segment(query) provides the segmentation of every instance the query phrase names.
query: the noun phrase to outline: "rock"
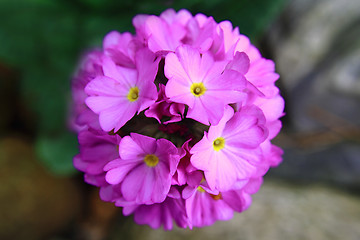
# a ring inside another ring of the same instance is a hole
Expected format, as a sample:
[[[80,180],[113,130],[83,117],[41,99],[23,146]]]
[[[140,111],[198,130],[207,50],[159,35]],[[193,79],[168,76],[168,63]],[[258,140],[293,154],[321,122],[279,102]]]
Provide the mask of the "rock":
[[[36,160],[32,146],[26,141],[16,138],[0,139],[0,181],[2,184],[0,186],[0,239],[24,239],[28,240],[35,239],[43,239],[60,231],[72,221],[73,221],[80,207],[80,199],[78,191],[73,182],[69,179],[51,176],[40,166]]]
[[[346,47],[353,47],[348,45],[348,40],[353,43],[359,41],[356,39],[348,39],[346,35],[350,34],[349,29],[358,25],[360,2],[356,0],[322,0],[318,1],[300,0],[292,0],[284,10],[280,18],[272,26],[269,30],[266,40],[271,48],[269,48],[276,60],[278,70],[282,73],[281,75],[287,88],[292,89],[300,82],[302,78],[308,74],[331,53],[341,54]],[[338,46],[333,46],[336,39],[341,39],[343,43],[347,43],[345,47],[340,41]],[[331,61],[335,59],[327,59],[327,61]]]
[[[316,181],[326,182],[331,185],[337,185],[360,189],[360,167],[359,163],[360,141],[360,60],[360,0],[321,0],[317,1],[303,0],[291,0],[281,15],[268,31],[264,38],[264,44],[269,54],[275,60],[277,71],[281,74],[280,82],[286,101],[286,127],[279,139],[279,145],[285,149],[284,162],[278,168],[271,171],[271,176],[305,182]]]
[[[360,109],[360,103],[358,99],[360,95],[360,70],[360,20],[360,2],[356,0],[326,0],[314,1],[292,0],[277,21],[272,25],[263,41],[271,55],[275,59],[277,70],[280,74],[282,83],[287,97],[287,112],[297,131],[312,131],[324,128],[324,123],[311,114],[319,107],[342,118],[348,122],[360,125],[360,112],[355,110]]]
[[[350,189],[356,191],[360,191],[360,163],[359,159],[360,153],[360,148],[358,144],[350,143],[339,143],[328,147],[318,148],[309,150],[307,149],[285,148],[284,161],[279,167],[269,170],[269,176],[279,179],[286,179],[298,182],[309,184],[316,182],[321,182],[330,185]]]
[[[253,195],[253,202],[251,207],[246,211],[240,214],[236,214],[232,220],[223,222],[218,222],[209,227],[193,229],[194,230],[176,228],[172,231],[167,232],[161,229],[153,230],[149,227],[135,225],[131,218],[122,225],[119,224],[115,234],[111,239],[118,239],[122,237],[130,240],[135,239],[153,240],[162,239],[167,239],[178,240],[182,239],[195,240],[216,240],[220,239],[225,240],[241,239],[252,240],[284,239],[301,240],[305,239],[328,240],[336,240],[340,239],[353,240],[358,240],[360,237],[360,198],[352,196],[346,193],[340,191],[336,191],[320,185],[310,185],[306,186],[290,185],[265,180],[265,183],[257,194]]]

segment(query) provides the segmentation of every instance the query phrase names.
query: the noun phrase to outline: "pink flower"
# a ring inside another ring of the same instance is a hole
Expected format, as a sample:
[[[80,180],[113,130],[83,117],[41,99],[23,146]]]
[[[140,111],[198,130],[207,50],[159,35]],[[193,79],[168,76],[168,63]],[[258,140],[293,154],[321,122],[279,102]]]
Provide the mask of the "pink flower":
[[[171,26],[175,24],[178,25],[185,27],[187,25],[188,21],[192,19],[193,17],[189,11],[185,9],[182,9],[177,12],[173,9],[168,9],[166,10],[160,14],[160,18],[164,19],[167,23],[168,24]]]
[[[103,47],[105,55],[109,56],[117,65],[130,68],[135,68],[135,54],[137,46],[134,38],[131,34],[127,32],[123,33],[120,33],[116,31],[112,31],[106,35],[103,41]]]
[[[163,84],[159,84],[159,87],[158,98],[155,104],[151,105],[149,109],[145,111],[145,116],[155,118],[160,123],[161,123],[163,118],[171,118],[164,121],[163,119],[164,124],[175,122],[177,122],[181,120],[184,114],[185,109],[185,105],[176,103],[169,101],[169,98],[166,97],[165,92],[165,87]]]
[[[201,186],[198,186],[191,196],[186,198],[185,203],[186,212],[189,220],[189,224],[196,227],[202,227],[211,225],[218,220],[230,220],[233,216],[233,212],[241,212],[247,209],[251,203],[251,198],[250,194],[256,193],[259,189],[262,182],[262,178],[255,178],[248,181],[247,180],[241,188],[227,191],[214,193]]]
[[[155,84],[153,82],[157,73],[158,61],[152,53],[145,49],[141,49],[136,54],[136,63],[137,69],[127,68],[118,66],[109,58],[103,57],[103,66],[104,76],[98,76],[86,86],[85,91],[90,96],[85,100],[90,109],[99,115],[99,121],[101,126],[104,131],[111,131],[113,128],[115,133],[138,112],[142,111],[153,104],[157,97],[157,92]]]
[[[191,153],[190,155],[189,145],[190,139],[183,144],[182,148],[184,151],[184,153],[178,165],[177,170],[173,177],[172,181],[172,185],[177,185],[182,186],[188,184],[194,186],[194,185],[198,185],[203,177],[203,173],[193,166],[192,165],[190,161]]]
[[[91,130],[84,130],[79,133],[78,138],[80,146],[80,153],[74,157],[73,162],[74,166],[79,170],[85,172],[85,180],[89,183],[93,185],[100,186],[105,185],[105,173],[102,168],[108,163],[113,160],[119,157],[119,155],[117,147],[119,143],[121,138],[117,135],[109,135],[103,132],[89,129]]]
[[[187,215],[189,219],[190,224],[195,227],[202,227],[211,225],[218,220],[229,220],[233,217],[234,209],[228,205],[232,204],[241,209],[242,205],[244,205],[244,199],[241,198],[241,191],[238,196],[235,191],[228,192],[224,193],[213,194],[206,192],[206,190],[199,186],[190,197],[185,200],[185,206]],[[230,204],[226,201],[230,199]],[[234,196],[228,196],[230,195],[236,195]]]
[[[239,72],[231,70],[225,70],[226,62],[215,62],[210,54],[206,53],[202,55],[197,50],[187,46],[180,46],[175,53],[170,53],[166,56],[165,63],[165,74],[169,79],[165,89],[166,94],[170,101],[185,104],[190,108],[186,117],[191,118],[204,124],[217,124],[223,116],[225,106],[231,103],[236,103],[242,94],[241,91],[245,88],[246,80]]]
[[[275,83],[279,77],[275,70],[274,62],[262,57],[258,49],[228,21],[218,23],[212,18],[200,13],[194,16],[187,10],[176,11],[169,9],[158,15],[138,15],[132,20],[137,34],[112,32],[105,36],[102,49],[88,53],[72,82],[73,102],[70,125],[79,135],[80,153],[74,157],[74,166],[84,173],[85,182],[100,187],[100,198],[104,201],[113,202],[115,206],[123,208],[123,215],[133,214],[136,223],[148,225],[153,228],[172,229],[174,221],[179,227],[201,227],[210,225],[219,220],[229,220],[234,213],[246,210],[251,205],[251,195],[257,192],[267,171],[281,162],[282,150],[271,142],[281,129],[281,118],[284,114],[284,102]]]
[[[139,204],[147,204],[158,203],[164,201],[170,189],[172,176],[174,175],[180,159],[179,150],[170,141],[163,139],[156,139],[133,133],[129,136],[125,136],[121,141],[119,145],[119,150],[120,158],[114,160],[107,164],[103,170],[107,171],[106,177],[106,181],[111,184],[121,184],[121,191],[125,200]]]
[[[266,98],[271,98],[279,94],[279,90],[275,85],[275,81],[278,80],[279,76],[278,74],[274,72],[275,68],[274,62],[270,60],[264,58],[260,58],[250,63],[249,71],[245,74],[246,79],[255,86],[262,93],[263,93]]]
[[[264,126],[265,119],[261,112],[255,108],[245,108],[234,114],[233,108],[228,107],[223,117],[217,126],[210,126],[208,134],[205,133],[203,139],[196,143],[190,151],[192,155],[191,159],[191,163],[197,168],[204,171],[205,177],[211,189],[216,189],[220,191],[225,191],[231,189],[237,180],[249,178],[256,172],[256,163],[261,162],[262,158],[261,152],[259,146],[267,137],[267,130]]]
[[[214,40],[214,36],[216,27],[216,23],[212,17],[206,17],[205,15],[201,14],[197,14],[195,17],[189,20],[186,27],[187,27],[188,33],[184,39],[183,42],[192,46],[193,47],[198,49],[200,53],[203,53],[209,50],[209,49],[212,45]]]
[[[155,229],[160,228],[163,224],[164,230],[171,230],[173,227],[173,221],[181,228],[185,228],[189,225],[188,222],[187,214],[186,214],[184,201],[179,195],[177,198],[171,197],[167,197],[163,202],[150,205],[140,205],[124,206],[123,211],[124,215],[134,214],[134,221],[138,224],[146,224]]]
[[[71,107],[70,118],[70,123],[69,121],[70,128],[77,132],[86,129],[91,128],[100,130],[99,121],[97,115],[86,106],[85,101],[87,95],[84,89],[87,84],[92,80],[98,76],[103,76],[103,73],[101,63],[101,58],[103,55],[102,51],[95,50],[89,52],[85,54],[84,58],[80,65],[78,70],[72,81],[72,93],[73,103]]]
[[[210,194],[200,187],[195,191],[193,195],[187,199],[186,198],[185,205],[187,214],[189,218],[189,221],[193,227],[202,227],[212,225],[215,221],[220,220],[230,220],[233,216],[233,211],[221,198],[221,194],[216,195]]]
[[[185,36],[186,32],[182,22],[189,17],[185,12],[179,12],[178,15],[171,11],[161,16],[163,17],[159,17],[152,15],[149,16],[145,15],[140,15],[134,18],[133,23],[139,36],[143,38],[147,44],[150,50],[156,53],[162,52],[166,53],[170,51],[174,51],[181,43],[182,38]]]

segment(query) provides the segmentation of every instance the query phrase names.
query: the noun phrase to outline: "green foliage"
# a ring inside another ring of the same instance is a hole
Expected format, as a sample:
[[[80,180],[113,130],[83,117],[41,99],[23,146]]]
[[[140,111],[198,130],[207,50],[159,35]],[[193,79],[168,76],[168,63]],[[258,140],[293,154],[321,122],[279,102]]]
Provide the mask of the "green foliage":
[[[68,175],[76,172],[72,164],[72,159],[78,152],[77,146],[76,136],[68,132],[67,132],[55,137],[43,136],[39,136],[36,145],[36,150],[39,155],[39,159],[44,166],[53,173],[57,175]]]
[[[178,10],[184,8],[188,9],[194,14],[201,12],[205,14],[214,16],[216,21],[231,20],[234,26],[240,26],[240,31],[252,38],[262,33],[272,19],[281,8],[285,0],[275,0],[271,1],[261,0],[222,0],[182,0],[166,0],[158,1],[144,0],[134,1],[90,0],[1,0],[0,5],[0,61],[17,69],[21,75],[21,102],[34,112],[37,117],[37,126],[33,126],[38,133],[37,148],[43,163],[56,173],[72,173],[71,160],[76,151],[76,138],[70,137],[66,125],[67,110],[70,99],[70,80],[82,52],[91,47],[101,47],[101,43],[105,34],[112,30],[135,32],[130,21],[137,13],[158,14],[169,7]]]
[[[213,16],[216,21],[219,22],[225,20],[230,20],[234,27],[238,26],[242,34],[249,36],[252,42],[259,37],[281,10],[287,1],[288,0],[274,0],[270,1],[266,0],[209,0],[205,1],[199,0],[186,0],[182,1],[174,1],[174,8],[177,9],[183,8],[184,4],[189,5],[193,13],[201,12],[209,16]]]

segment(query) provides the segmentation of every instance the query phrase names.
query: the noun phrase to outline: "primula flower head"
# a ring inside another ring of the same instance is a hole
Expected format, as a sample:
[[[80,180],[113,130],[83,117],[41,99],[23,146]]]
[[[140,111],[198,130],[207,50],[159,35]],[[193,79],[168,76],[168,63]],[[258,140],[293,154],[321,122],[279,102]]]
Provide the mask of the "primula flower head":
[[[208,226],[219,220],[230,220],[234,213],[246,210],[251,205],[251,195],[258,191],[262,183],[262,178],[270,168],[278,165],[282,160],[282,150],[270,142],[280,132],[284,106],[284,102],[275,83],[279,76],[275,71],[274,62],[261,56],[260,51],[228,21],[217,23],[214,19],[203,14],[193,15],[186,10],[175,11],[171,8],[158,16],[148,15],[138,15],[132,20],[137,34],[113,32],[106,35],[103,42],[103,49],[91,51],[86,54],[73,80],[73,103],[69,122],[73,130],[78,133],[80,153],[74,157],[74,166],[84,173],[85,181],[100,188],[100,198],[122,208],[124,215],[134,214],[134,221],[139,224],[146,224],[153,228],[173,229],[173,223],[182,228]]]

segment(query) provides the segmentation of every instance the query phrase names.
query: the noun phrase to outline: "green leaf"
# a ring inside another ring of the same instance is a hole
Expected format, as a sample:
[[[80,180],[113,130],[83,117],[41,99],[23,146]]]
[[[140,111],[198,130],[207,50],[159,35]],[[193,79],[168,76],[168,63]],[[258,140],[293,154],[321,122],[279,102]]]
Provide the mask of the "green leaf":
[[[73,174],[77,171],[73,166],[72,161],[73,157],[78,153],[78,146],[76,136],[68,132],[66,132],[61,135],[56,137],[42,136],[37,139],[36,146],[36,151],[41,162],[49,171],[55,175],[67,176]]]

